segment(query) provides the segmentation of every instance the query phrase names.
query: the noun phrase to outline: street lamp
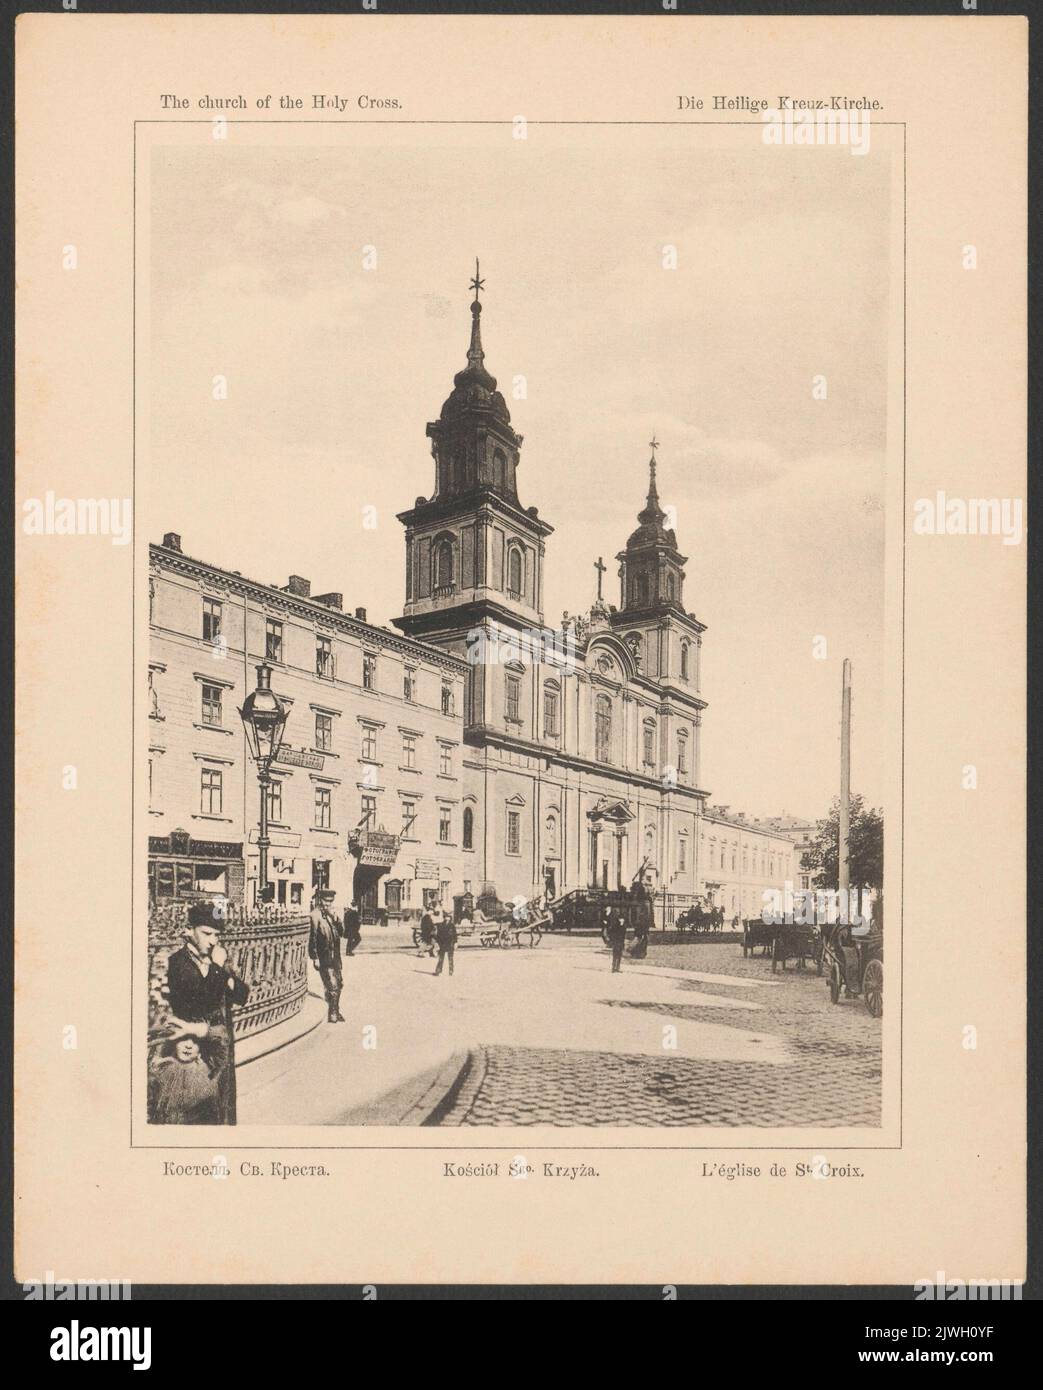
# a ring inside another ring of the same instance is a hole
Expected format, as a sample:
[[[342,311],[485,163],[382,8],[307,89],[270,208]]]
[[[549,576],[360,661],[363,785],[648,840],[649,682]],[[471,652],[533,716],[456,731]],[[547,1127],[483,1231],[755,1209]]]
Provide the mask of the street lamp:
[[[247,696],[239,712],[242,719],[251,752],[257,763],[260,791],[259,875],[258,896],[263,903],[267,884],[269,838],[268,833],[268,794],[271,783],[270,767],[281,743],[289,711],[282,701],[270,690],[272,668],[265,662],[257,666],[257,689]]]

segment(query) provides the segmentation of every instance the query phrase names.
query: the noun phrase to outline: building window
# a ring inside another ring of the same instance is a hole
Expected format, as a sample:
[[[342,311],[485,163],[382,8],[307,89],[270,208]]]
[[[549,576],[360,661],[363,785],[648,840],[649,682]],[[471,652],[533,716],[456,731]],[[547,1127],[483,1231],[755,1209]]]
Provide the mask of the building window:
[[[558,738],[560,730],[559,726],[560,696],[558,688],[552,683],[547,683],[544,688],[544,736],[550,738]]]
[[[376,690],[376,657],[371,654],[364,654],[363,659],[362,682],[363,689],[368,690]]]
[[[506,678],[506,716],[508,720],[520,722],[521,680],[517,674],[507,673]]]
[[[202,711],[201,715],[202,723],[206,725],[217,726],[222,725],[222,687],[203,682],[202,687]]]
[[[507,586],[508,597],[518,599],[522,598],[523,580],[523,561],[521,548],[516,546],[510,549],[508,555],[508,563]]]
[[[451,592],[455,584],[454,571],[454,549],[452,541],[447,538],[438,543],[434,552],[434,586],[436,593],[440,591],[446,593]]]
[[[266,619],[266,643],[265,652],[267,660],[279,662],[283,661],[283,622],[271,619]]]
[[[451,839],[451,825],[452,815],[451,808],[443,806],[439,808],[439,842],[445,844],[450,843]]]
[[[678,773],[681,775],[686,775],[688,771],[688,741],[687,734],[682,731],[678,736]]]
[[[521,819],[520,812],[509,808],[507,812],[506,825],[506,853],[516,856],[521,854]]]
[[[268,809],[268,816],[271,821],[281,822],[283,805],[282,796],[282,781],[274,778],[269,784],[267,791]]]
[[[149,757],[148,764],[148,800],[150,809],[154,805],[154,760]]]
[[[678,872],[687,872],[687,837],[680,835],[678,841]]]
[[[401,837],[406,838],[411,837],[412,828],[416,818],[416,804],[411,801],[403,801],[402,806],[402,818]]]
[[[209,815],[221,815],[223,810],[222,771],[205,768],[201,772],[201,813]]]
[[[595,755],[598,760],[609,761],[611,752],[611,726],[612,722],[610,698],[604,694],[599,694],[596,699],[595,722]]]
[[[649,601],[649,582],[647,574],[641,574],[637,577],[636,584],[636,590],[637,600],[639,605],[647,605]]]
[[[416,736],[411,734],[404,734],[402,741],[402,766],[408,769],[416,769]]]
[[[316,675],[327,678],[334,678],[334,664],[332,639],[325,636],[318,636],[316,640]]]
[[[405,701],[412,703],[415,699],[415,674],[414,670],[410,668],[406,668],[403,675],[403,697]]]
[[[452,715],[454,712],[453,691],[451,686],[443,684],[441,692],[441,711],[443,715]]]
[[[441,744],[439,752],[439,774],[445,776],[452,776],[452,746],[445,744]]]
[[[690,659],[690,644],[685,640],[681,645],[680,668],[680,672],[682,680],[689,681]]]
[[[218,600],[204,596],[202,603],[202,636],[205,641],[214,642],[220,637],[222,625],[222,603]]]
[[[463,814],[462,830],[463,840],[463,849],[473,849],[473,833],[474,819],[473,810],[469,807],[465,807]]]
[[[376,728],[368,725],[363,727],[362,736],[361,756],[363,760],[373,761],[377,760],[377,732]]]
[[[375,825],[377,812],[377,801],[375,796],[369,795],[363,795],[361,799],[361,827],[367,829],[371,828]]]
[[[328,829],[332,827],[332,790],[327,787],[315,787],[315,828]]]
[[[672,602],[675,598],[675,578],[672,572],[668,572],[666,578],[666,591],[668,600]]]
[[[330,881],[330,861],[317,859],[312,861],[312,891],[328,890]]]
[[[643,726],[643,761],[646,766],[653,766],[655,762],[655,720],[646,719]]]
[[[332,747],[333,716],[322,713],[315,713],[315,749],[324,752],[330,752]]]

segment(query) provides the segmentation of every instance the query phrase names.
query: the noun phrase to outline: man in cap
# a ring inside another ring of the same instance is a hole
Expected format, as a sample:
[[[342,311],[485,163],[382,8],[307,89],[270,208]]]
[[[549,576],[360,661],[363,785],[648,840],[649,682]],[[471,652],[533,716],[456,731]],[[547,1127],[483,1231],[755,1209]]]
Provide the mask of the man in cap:
[[[225,915],[210,902],[199,902],[189,908],[186,932],[186,944],[170,956],[167,965],[167,990],[171,1013],[170,1026],[174,1040],[195,1037],[217,1083],[217,1106],[213,1122],[227,1124],[236,1123],[236,1103],[234,1037],[231,1010],[233,1004],[244,1004],[250,989],[229,967],[227,952],[220,939]]]
[[[327,889],[316,892],[311,913],[308,949],[310,959],[318,970],[323,983],[328,1009],[328,1023],[345,1022],[339,1008],[339,1004],[342,988],[342,969],[340,943],[343,933],[341,925],[332,910],[335,892]]]

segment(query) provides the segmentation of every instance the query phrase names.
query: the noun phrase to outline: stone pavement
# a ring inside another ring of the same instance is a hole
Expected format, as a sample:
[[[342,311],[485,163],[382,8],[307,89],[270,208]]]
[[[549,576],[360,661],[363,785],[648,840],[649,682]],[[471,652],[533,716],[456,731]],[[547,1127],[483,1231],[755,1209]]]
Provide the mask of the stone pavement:
[[[682,1033],[684,1023],[716,1023],[743,1031],[764,1030],[785,1043],[787,1056],[766,1050],[758,1064],[701,1058],[665,1050],[655,1057],[578,1050],[561,1052],[498,1046],[482,1048],[456,1101],[441,1121],[446,1124],[489,1125],[813,1126],[879,1126],[881,1121],[881,1027],[856,1000],[830,1006],[825,981],[811,972],[803,975],[790,969],[772,977],[769,962],[759,957],[735,961],[728,947],[689,945],[651,949],[647,965],[667,964],[693,973],[692,981],[678,980],[678,992],[670,1002],[652,1005],[632,1000],[606,1001],[608,1007],[654,1011],[660,1021],[676,1021]],[[772,983],[766,1000],[735,995],[746,979]],[[723,950],[735,979],[727,984],[698,972],[708,966],[724,969]]]
[[[613,976],[601,940],[546,937],[537,949],[484,950],[476,946],[458,948],[456,975],[432,978],[433,962],[406,950],[365,951],[345,962],[344,1025],[324,1025],[306,1037],[239,1072],[239,1124],[656,1125],[880,1125],[880,1026],[857,1000],[830,1006],[825,980],[791,970],[773,976],[768,960],[743,958],[737,944],[652,945],[647,962],[626,961],[622,972]],[[664,1029],[676,1028],[676,1048],[664,1048]]]

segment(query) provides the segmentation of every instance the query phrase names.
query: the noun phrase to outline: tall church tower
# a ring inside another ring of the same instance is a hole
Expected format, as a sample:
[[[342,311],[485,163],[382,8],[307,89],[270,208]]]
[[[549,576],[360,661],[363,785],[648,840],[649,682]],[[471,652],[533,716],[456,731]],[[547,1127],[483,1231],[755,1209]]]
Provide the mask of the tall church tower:
[[[682,605],[685,557],[678,551],[674,531],[663,527],[668,515],[660,508],[656,480],[656,451],[658,444],[653,435],[649,465],[649,486],[645,507],[638,515],[639,527],[629,536],[625,549],[616,556],[620,563],[621,595],[620,608],[622,612],[643,614],[652,610],[660,611],[673,606],[683,611]]]
[[[653,436],[649,466],[649,482],[645,506],[638,515],[638,528],[630,534],[624,549],[618,553],[621,595],[619,608],[611,611],[610,622],[630,648],[642,674],[677,690],[703,707],[698,695],[701,639],[705,628],[683,605],[686,556],[680,553],[674,531],[666,527],[667,514],[660,505],[656,480],[658,443]]]
[[[394,622],[408,635],[458,648],[462,634],[489,620],[513,627],[541,627],[545,538],[554,529],[539,518],[536,507],[522,508],[516,481],[522,438],[511,426],[509,410],[493,376],[486,370],[481,335],[481,292],[484,287],[477,262],[472,282],[471,331],[466,366],[456,374],[452,392],[444,402],[438,419],[426,425],[435,464],[435,491],[430,498],[418,497],[413,508],[398,515],[406,530],[406,600],[403,615]]]

